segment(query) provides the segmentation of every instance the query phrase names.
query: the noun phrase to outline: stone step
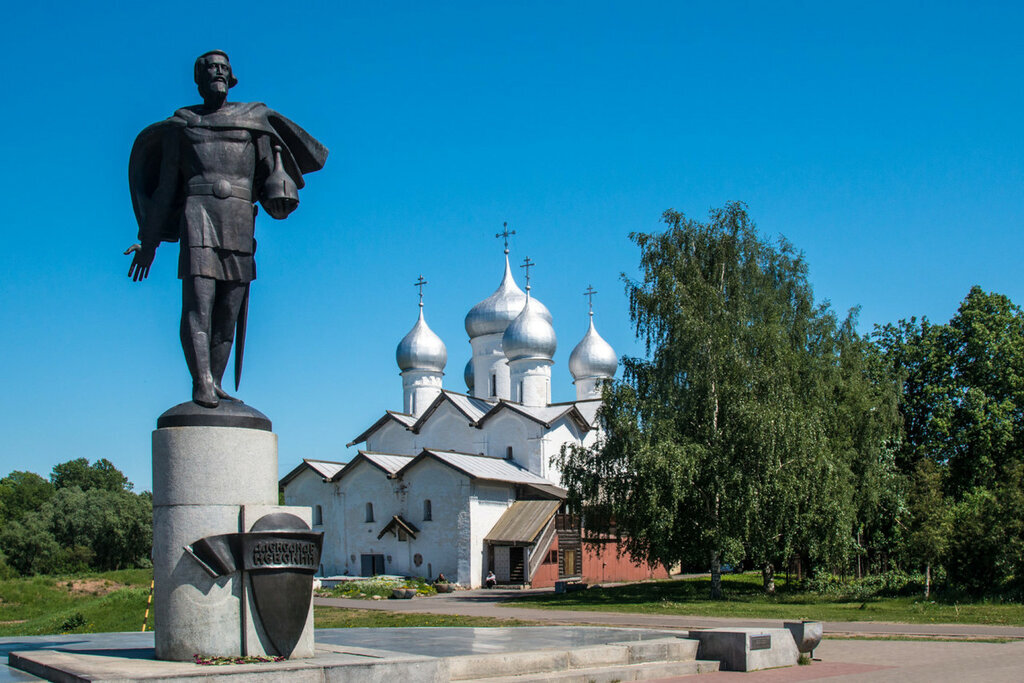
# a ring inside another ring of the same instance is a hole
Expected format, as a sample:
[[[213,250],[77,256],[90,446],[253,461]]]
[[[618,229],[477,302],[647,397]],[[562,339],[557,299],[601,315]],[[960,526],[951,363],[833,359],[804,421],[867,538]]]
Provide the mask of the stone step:
[[[458,656],[449,658],[451,680],[474,680],[484,678],[538,674],[548,675],[575,670],[626,666],[653,662],[668,663],[695,662],[699,642],[686,638],[669,637],[647,640],[630,641],[566,649],[538,650],[524,652]]]
[[[614,683],[618,681],[636,681],[719,672],[719,665],[718,661],[694,660],[692,661],[654,662],[617,666],[596,667],[553,672],[524,674],[519,675],[472,679],[466,683],[536,683],[554,681],[561,683]]]

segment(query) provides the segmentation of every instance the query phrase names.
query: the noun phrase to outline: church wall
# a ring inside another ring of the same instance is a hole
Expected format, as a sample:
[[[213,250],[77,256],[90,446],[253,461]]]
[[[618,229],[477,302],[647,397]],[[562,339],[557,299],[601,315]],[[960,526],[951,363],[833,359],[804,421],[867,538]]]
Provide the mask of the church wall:
[[[470,507],[471,483],[467,476],[431,458],[424,458],[403,475],[401,482],[405,489],[402,517],[421,531],[408,545],[408,574],[432,578],[443,572],[450,581],[468,585],[470,581]],[[431,520],[424,520],[424,500],[431,500]],[[415,554],[421,555],[421,563],[416,567]]]
[[[507,509],[515,500],[514,489],[511,485],[477,480],[473,482],[473,496],[470,501],[470,514],[472,523],[470,545],[472,550],[470,556],[471,563],[469,569],[471,580],[471,586],[475,588],[481,586],[487,571],[487,547],[483,540]]]
[[[413,440],[418,453],[422,448],[427,448],[474,453],[480,452],[480,431],[469,425],[469,419],[446,401],[426,421],[419,434],[408,433]]]
[[[593,431],[589,432],[585,435],[576,423],[567,418],[562,418],[554,423],[549,431],[544,435],[543,442],[540,446],[538,458],[542,470],[540,475],[557,484],[561,485],[561,472],[554,460],[559,455],[562,445],[567,443],[586,444],[586,439]]]
[[[543,429],[541,425],[510,410],[505,410],[484,422],[482,429],[486,442],[486,454],[492,457],[506,458],[509,445],[513,450],[513,459],[517,464],[534,473],[540,474],[531,468],[531,463],[535,465],[540,461],[535,457],[531,458],[531,449],[537,448],[536,440],[542,435]]]
[[[321,508],[322,525],[313,524],[313,531],[324,531],[324,546],[320,564],[322,569],[318,570],[317,574],[322,576],[340,573],[338,569],[344,548],[344,526],[342,522],[342,499],[339,494],[336,484],[324,481],[322,475],[308,468],[292,479],[284,489],[285,505],[309,507],[314,509],[314,522],[316,518],[315,509],[318,504]]]
[[[403,455],[417,455],[418,451],[414,449],[412,432],[396,422],[392,420],[366,438],[365,451]]]
[[[339,560],[340,574],[362,575],[361,554],[381,554],[385,556],[384,573],[399,573],[407,563],[403,546],[397,546],[394,535],[387,534],[380,540],[376,536],[392,516],[401,513],[401,496],[394,481],[388,479],[385,472],[365,461],[354,466],[337,484],[342,501],[341,517],[345,542]],[[366,503],[373,503],[373,522],[366,522]]]

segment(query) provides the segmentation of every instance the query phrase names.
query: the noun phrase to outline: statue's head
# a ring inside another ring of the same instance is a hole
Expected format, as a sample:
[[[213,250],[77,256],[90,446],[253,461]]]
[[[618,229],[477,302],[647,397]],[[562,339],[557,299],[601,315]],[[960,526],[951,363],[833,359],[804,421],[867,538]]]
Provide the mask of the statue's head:
[[[198,87],[201,96],[205,99],[212,95],[226,95],[228,89],[235,86],[238,82],[233,73],[228,56],[225,52],[218,50],[213,50],[200,55],[196,60],[194,66],[194,80]]]

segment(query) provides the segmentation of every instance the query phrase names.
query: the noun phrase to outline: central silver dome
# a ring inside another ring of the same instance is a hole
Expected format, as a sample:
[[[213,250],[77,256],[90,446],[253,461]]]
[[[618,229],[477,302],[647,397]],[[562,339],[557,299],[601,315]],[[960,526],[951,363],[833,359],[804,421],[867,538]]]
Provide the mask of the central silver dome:
[[[471,340],[483,335],[504,332],[511,322],[517,318],[526,303],[526,295],[516,284],[512,275],[506,253],[504,276],[497,290],[491,295],[474,306],[465,318],[465,328]],[[551,324],[552,318],[550,312],[542,303],[534,300],[534,312]]]
[[[568,364],[570,372],[575,380],[594,378],[614,378],[618,363],[616,355],[612,348],[597,332],[591,317],[588,331],[571,353]]]
[[[557,347],[557,339],[550,321],[550,314],[545,318],[540,311],[542,304],[532,297],[527,299],[522,311],[506,329],[502,338],[502,348],[507,359],[511,361],[529,358],[539,358],[551,360]]]
[[[447,361],[447,352],[443,341],[429,328],[424,319],[422,306],[421,306],[418,320],[412,329],[401,341],[396,350],[396,360],[401,371],[414,370],[424,370],[436,372],[443,372]]]

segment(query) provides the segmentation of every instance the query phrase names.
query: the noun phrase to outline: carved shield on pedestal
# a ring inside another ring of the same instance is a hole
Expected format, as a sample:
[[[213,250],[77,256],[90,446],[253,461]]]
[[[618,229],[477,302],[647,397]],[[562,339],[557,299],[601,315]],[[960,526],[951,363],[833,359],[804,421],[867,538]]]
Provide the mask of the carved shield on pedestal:
[[[323,539],[323,532],[314,532],[297,516],[286,513],[272,513],[257,520],[248,533],[242,535],[242,547],[243,569],[249,574],[257,615],[271,644],[278,654],[286,657],[290,656],[303,632],[312,603],[312,578],[319,565]]]

